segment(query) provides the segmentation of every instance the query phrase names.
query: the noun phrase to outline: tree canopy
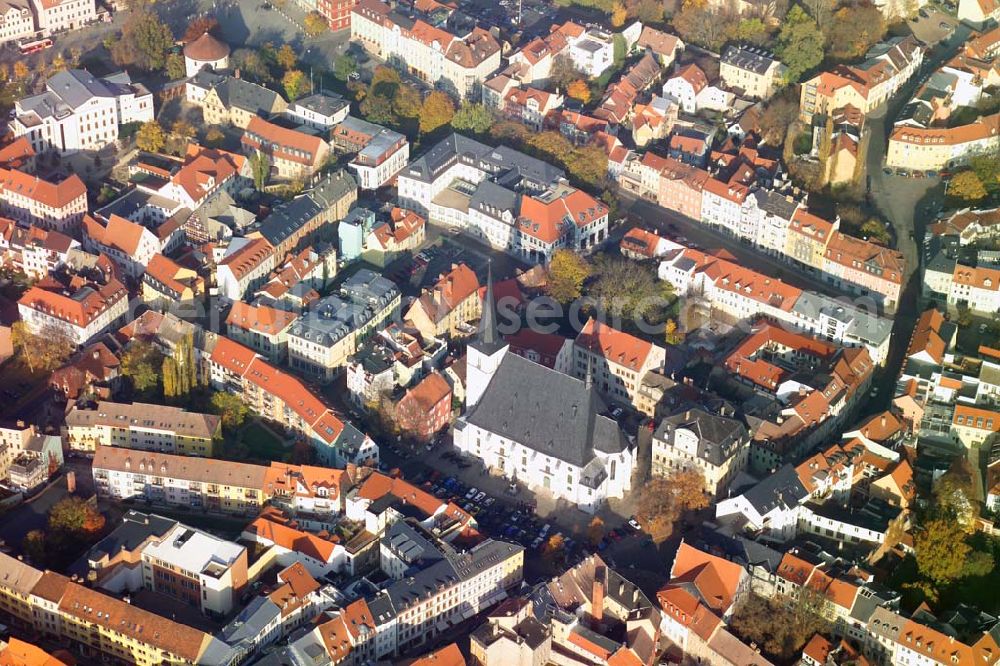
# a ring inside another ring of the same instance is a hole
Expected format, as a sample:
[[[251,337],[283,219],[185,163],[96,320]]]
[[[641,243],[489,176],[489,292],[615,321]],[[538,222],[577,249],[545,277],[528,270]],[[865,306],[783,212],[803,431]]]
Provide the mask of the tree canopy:
[[[824,36],[813,19],[798,5],[794,5],[787,14],[778,35],[775,52],[778,57],[788,68],[786,79],[790,82],[797,82],[804,73],[817,66],[824,58]]]
[[[441,91],[432,91],[423,102],[419,118],[419,126],[421,134],[428,134],[451,122],[455,112],[454,104],[449,96]]]
[[[560,249],[554,253],[547,270],[547,294],[564,305],[582,297],[583,284],[590,274],[590,266],[584,258],[572,250]]]
[[[163,22],[155,12],[148,8],[138,7],[131,10],[124,24],[120,38],[111,45],[111,56],[116,65],[134,67],[148,71],[159,70],[165,68],[168,51],[174,46],[174,39],[169,27]]]
[[[61,365],[72,353],[74,346],[70,339],[62,330],[50,325],[43,327],[38,334],[33,333],[24,321],[15,321],[12,327],[12,345],[21,356],[31,372],[42,371],[49,371]]]
[[[451,124],[454,129],[458,131],[467,131],[476,134],[484,134],[488,132],[493,124],[494,120],[492,113],[482,104],[464,101],[454,115]]]
[[[164,148],[166,141],[166,135],[163,129],[158,122],[153,119],[142,124],[136,135],[136,146],[141,150],[153,153],[159,152]]]

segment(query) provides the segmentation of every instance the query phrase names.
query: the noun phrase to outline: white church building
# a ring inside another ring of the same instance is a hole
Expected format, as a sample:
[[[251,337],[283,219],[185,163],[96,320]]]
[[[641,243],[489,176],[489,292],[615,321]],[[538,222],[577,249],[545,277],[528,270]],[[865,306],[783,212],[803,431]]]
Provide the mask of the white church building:
[[[608,413],[609,409],[593,386],[586,382],[533,362],[512,353],[497,331],[495,306],[491,280],[487,287],[479,338],[467,347],[467,413],[457,421],[454,430],[454,444],[463,455],[477,458],[491,471],[524,484],[533,492],[546,493],[574,504],[586,513],[594,513],[610,497],[620,498],[630,489],[635,457],[635,448]]]

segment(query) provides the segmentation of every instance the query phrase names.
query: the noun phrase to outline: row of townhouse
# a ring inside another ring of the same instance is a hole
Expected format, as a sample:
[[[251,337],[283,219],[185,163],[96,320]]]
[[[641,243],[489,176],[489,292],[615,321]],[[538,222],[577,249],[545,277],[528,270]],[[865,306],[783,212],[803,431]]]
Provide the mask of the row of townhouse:
[[[566,248],[588,253],[607,239],[609,208],[589,195],[567,184],[563,170],[504,146],[493,148],[459,134],[452,134],[409,164],[398,176],[398,190],[401,205],[426,217],[429,222],[461,230],[476,236],[493,247],[532,262],[547,262],[558,248]]]
[[[303,521],[331,525],[345,512],[345,499],[352,482],[351,471],[273,462],[268,466],[228,461],[135,448],[97,434],[94,438],[92,469],[98,496],[119,501],[140,499],[159,506],[185,507],[215,512],[256,517],[267,503]]]
[[[465,34],[454,34],[444,27],[440,12],[424,13],[416,6],[405,7],[401,5],[394,7],[377,0],[362,0],[351,11],[351,39],[382,60],[398,66],[410,75],[446,91],[460,99],[478,98],[481,85],[501,65],[501,46],[490,32],[477,27]]]
[[[207,457],[212,457],[221,438],[221,416],[187,411],[177,407],[140,403],[118,403],[100,400],[93,408],[85,408],[75,404],[69,406],[66,412],[62,435],[68,450],[92,455],[98,446],[117,446],[130,449]]]
[[[121,72],[102,78],[96,77],[85,70],[71,69],[58,72],[47,80],[45,92],[16,101],[11,127],[15,137],[26,137],[36,152],[53,150],[62,153],[72,153],[84,150],[98,151],[118,140],[121,125],[154,120],[153,94],[140,84],[132,82],[127,73]]]
[[[991,317],[1000,311],[1000,271],[991,264],[971,265],[964,261],[949,257],[942,253],[923,266],[923,294],[932,301],[943,305],[951,314],[965,309],[977,316]]]
[[[933,170],[956,169],[968,165],[973,158],[996,154],[1000,145],[1000,113],[981,117],[971,123],[955,127],[922,127],[896,126],[890,135],[886,166],[914,170]]]
[[[673,285],[677,293],[703,301],[718,313],[736,322],[764,318],[799,331],[849,347],[865,347],[874,363],[881,365],[886,361],[891,331],[891,321],[851,303],[793,287],[778,279],[755,272],[725,258],[686,248],[673,242],[674,247],[659,263],[659,277]]]
[[[120,599],[86,587],[58,573],[39,570],[8,555],[2,554],[0,560],[4,575],[0,585],[0,612],[16,627],[70,645],[88,659],[149,666],[164,664],[200,664],[225,666],[230,663],[229,650],[222,642],[201,631],[148,611]]]
[[[341,467],[349,462],[378,461],[378,447],[372,440],[349,423],[342,420],[329,408],[299,379],[271,365],[254,351],[227,338],[219,337],[208,359],[212,386],[219,390],[226,390],[241,397],[246,405],[262,417],[303,438],[315,447],[320,462]]]
[[[724,182],[703,169],[647,152],[642,157],[632,156],[618,180],[625,189],[655,201],[661,206],[705,223],[744,240],[765,252],[801,266],[847,292],[872,298],[877,306],[891,313],[898,307],[906,270],[905,261],[900,252],[844,234],[838,230],[839,220],[830,222],[808,212],[803,203],[787,195],[759,186],[735,180]],[[729,172],[736,163],[731,163],[726,168]]]

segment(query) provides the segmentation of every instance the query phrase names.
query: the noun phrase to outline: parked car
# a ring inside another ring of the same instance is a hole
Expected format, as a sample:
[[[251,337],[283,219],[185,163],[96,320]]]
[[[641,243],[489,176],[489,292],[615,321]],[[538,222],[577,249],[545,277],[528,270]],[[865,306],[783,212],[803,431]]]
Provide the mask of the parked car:
[[[628,523],[632,528],[638,531],[642,529],[641,525],[634,516],[629,518]]]

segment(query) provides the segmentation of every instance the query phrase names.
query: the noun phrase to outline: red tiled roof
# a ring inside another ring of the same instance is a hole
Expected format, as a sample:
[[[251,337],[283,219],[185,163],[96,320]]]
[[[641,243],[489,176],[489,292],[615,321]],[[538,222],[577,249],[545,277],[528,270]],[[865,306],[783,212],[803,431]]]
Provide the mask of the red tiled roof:
[[[653,348],[652,343],[613,328],[591,317],[577,337],[574,344],[579,347],[603,357],[612,363],[623,366],[634,371],[642,368],[646,362]]]
[[[45,205],[58,210],[75,203],[82,198],[86,199],[86,187],[82,180],[75,173],[59,183],[53,183],[21,171],[6,169],[0,169],[0,189],[37,201]]]

